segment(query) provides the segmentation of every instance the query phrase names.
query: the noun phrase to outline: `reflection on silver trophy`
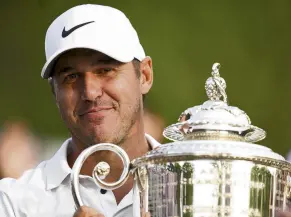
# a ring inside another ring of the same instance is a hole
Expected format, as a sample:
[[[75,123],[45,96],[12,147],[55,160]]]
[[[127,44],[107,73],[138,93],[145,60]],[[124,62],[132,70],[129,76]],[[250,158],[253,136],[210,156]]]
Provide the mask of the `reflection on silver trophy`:
[[[283,157],[266,147],[254,143],[265,138],[265,131],[252,125],[250,120],[246,113],[238,108],[227,104],[226,83],[219,73],[220,64],[215,63],[212,68],[212,77],[208,78],[205,85],[206,92],[209,100],[200,105],[188,109],[180,115],[178,123],[171,125],[164,130],[164,136],[174,142],[162,145],[143,156],[130,162],[126,153],[118,146],[106,143],[99,144],[84,150],[75,163],[71,177],[72,191],[77,207],[84,205],[79,190],[78,178],[81,167],[88,156],[97,151],[104,150],[110,150],[119,155],[124,165],[124,170],[119,180],[114,183],[107,183],[103,180],[110,172],[110,167],[105,161],[96,165],[93,174],[93,178],[98,186],[110,190],[120,187],[126,180],[130,172],[134,175],[135,182],[133,190],[134,191],[133,216],[140,217],[142,213],[150,212],[152,217],[274,217],[277,210],[291,211],[291,165]]]

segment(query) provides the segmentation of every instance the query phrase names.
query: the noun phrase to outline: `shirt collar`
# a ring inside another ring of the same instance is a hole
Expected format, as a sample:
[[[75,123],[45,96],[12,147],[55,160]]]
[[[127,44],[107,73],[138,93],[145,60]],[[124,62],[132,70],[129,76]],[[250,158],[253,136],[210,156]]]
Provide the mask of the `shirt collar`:
[[[59,186],[67,176],[71,173],[71,169],[68,164],[67,159],[67,150],[68,146],[71,141],[71,137],[70,139],[68,139],[63,143],[61,147],[50,160],[48,160],[45,166],[44,170],[44,174],[46,182],[46,190],[50,190]],[[160,144],[160,143],[156,141],[153,137],[147,134],[145,134],[145,136],[152,149],[153,149],[157,148]]]

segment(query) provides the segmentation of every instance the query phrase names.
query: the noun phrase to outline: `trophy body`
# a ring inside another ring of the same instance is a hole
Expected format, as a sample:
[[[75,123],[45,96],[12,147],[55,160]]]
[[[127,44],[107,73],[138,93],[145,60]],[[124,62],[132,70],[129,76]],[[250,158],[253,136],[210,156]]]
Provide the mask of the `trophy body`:
[[[290,166],[282,161],[277,161],[264,159],[244,157],[241,155],[237,157],[231,156],[207,156],[205,154],[198,156],[186,156],[176,157],[171,160],[166,162],[166,158],[156,159],[155,163],[148,163],[139,167],[136,172],[139,195],[140,195],[140,208],[143,212],[150,212],[151,216],[160,217],[180,216],[187,217],[246,217],[250,216],[255,217],[268,217],[275,216],[276,210],[289,210],[291,206],[288,194],[291,182],[290,177]],[[209,148],[212,145],[216,144],[212,141],[206,141],[195,144],[203,149]],[[234,148],[237,144],[227,144],[223,141],[220,145]],[[179,144],[185,147],[194,145],[186,142]],[[246,146],[242,142],[240,146]],[[244,147],[240,147],[242,152]]]
[[[124,169],[119,180],[114,183],[107,183],[103,180],[109,172],[109,166],[104,162],[97,164],[92,175],[97,185],[108,190],[116,189],[124,183],[131,172],[134,176],[133,199],[133,217],[141,217],[145,212],[150,212],[151,217],[276,217],[276,211],[291,211],[291,165],[283,157],[266,147],[254,143],[265,138],[265,131],[252,125],[250,120],[246,113],[238,108],[228,105],[227,100],[225,80],[219,76],[219,64],[215,63],[212,69],[212,77],[207,79],[205,86],[209,100],[200,105],[185,110],[180,116],[177,123],[169,126],[164,130],[164,136],[174,142],[165,144],[130,162],[126,153],[118,146],[106,143],[95,145],[83,151],[75,163],[71,175],[72,191],[77,207],[83,205],[79,190],[78,176],[83,163],[90,154],[100,150],[108,150],[113,151],[120,156],[124,165]]]

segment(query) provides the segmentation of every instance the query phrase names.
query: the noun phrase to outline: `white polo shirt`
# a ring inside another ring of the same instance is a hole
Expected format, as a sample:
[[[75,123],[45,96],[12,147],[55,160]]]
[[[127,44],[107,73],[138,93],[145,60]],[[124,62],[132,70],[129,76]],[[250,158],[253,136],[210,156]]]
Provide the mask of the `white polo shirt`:
[[[71,139],[69,139],[64,142],[62,146],[50,160],[42,162],[34,169],[26,171],[21,178],[17,179],[5,178],[0,181],[0,216],[11,217],[72,217],[75,211],[75,206],[70,187],[70,177],[71,169],[67,162],[67,148]],[[123,198],[121,202],[117,205],[113,191],[101,192],[100,188],[96,186],[95,182],[91,177],[80,175],[80,191],[85,205],[92,207],[107,217],[131,217],[133,214],[132,206],[133,200],[132,190]],[[152,149],[153,149],[160,145],[157,141],[150,136],[146,134],[146,138]]]

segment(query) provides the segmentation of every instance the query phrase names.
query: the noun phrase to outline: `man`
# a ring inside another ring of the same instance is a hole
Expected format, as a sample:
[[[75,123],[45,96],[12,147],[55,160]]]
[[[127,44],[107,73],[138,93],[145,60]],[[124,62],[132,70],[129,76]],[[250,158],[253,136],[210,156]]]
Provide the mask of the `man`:
[[[73,198],[71,193],[69,176],[73,165],[80,153],[86,148],[92,145],[104,142],[117,144],[125,150],[131,159],[137,158],[160,144],[144,132],[143,115],[143,98],[150,90],[153,80],[152,62],[151,58],[146,56],[137,34],[127,17],[119,10],[109,7],[97,5],[81,5],[73,8],[60,15],[48,28],[45,41],[45,48],[47,61],[43,68],[41,77],[48,80],[54,95],[56,104],[63,120],[72,137],[67,140],[50,160],[43,162],[33,170],[27,171],[19,180],[7,179],[2,180],[0,184],[0,216],[30,217],[35,216],[79,216],[104,216],[129,217],[133,215],[132,206],[133,201],[132,194],[133,180],[131,176],[122,187],[113,191],[107,191],[96,186],[91,176],[94,166],[101,161],[109,162],[112,170],[105,181],[111,182],[117,180],[123,168],[117,156],[109,152],[98,152],[88,158],[81,171],[80,182],[81,194],[86,205],[75,212]]]
[[[137,35],[129,21],[122,12],[109,7],[94,5],[82,5],[73,8],[61,15],[52,23],[47,32],[45,45],[47,61],[42,71],[42,77],[49,80],[60,114],[71,134],[71,138],[66,141],[52,159],[43,162],[33,170],[27,171],[19,180],[7,179],[2,180],[0,184],[0,216],[17,217],[40,217],[65,216],[83,217],[87,216],[128,217],[133,216],[132,203],[132,190],[133,181],[131,177],[120,189],[112,191],[106,191],[97,187],[91,177],[92,168],[100,161],[107,161],[111,166],[111,172],[107,178],[109,182],[118,179],[122,169],[120,161],[114,154],[106,152],[99,152],[89,158],[84,165],[80,175],[81,194],[87,206],[82,207],[75,212],[73,199],[70,191],[69,174],[76,159],[82,150],[96,143],[109,142],[116,144],[123,148],[132,159],[140,156],[160,144],[144,133],[143,114],[143,97],[150,90],[153,81],[152,62],[150,57],[146,57]]]

